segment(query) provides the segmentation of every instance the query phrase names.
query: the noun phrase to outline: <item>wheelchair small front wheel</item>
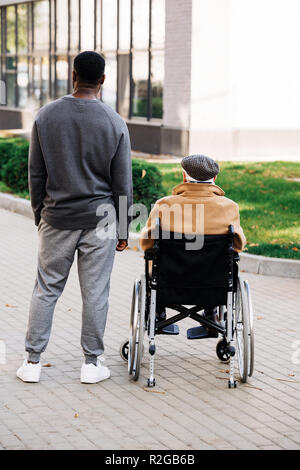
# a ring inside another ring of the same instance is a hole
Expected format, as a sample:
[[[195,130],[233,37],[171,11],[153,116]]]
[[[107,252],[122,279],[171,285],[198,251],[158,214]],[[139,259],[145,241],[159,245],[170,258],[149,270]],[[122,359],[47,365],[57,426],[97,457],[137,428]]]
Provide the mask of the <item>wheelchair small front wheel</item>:
[[[128,356],[129,342],[130,341],[126,340],[121,344],[120,349],[120,355],[122,359],[126,362],[128,362]]]
[[[237,383],[235,379],[233,382],[229,380],[228,383],[228,388],[231,389],[233,388],[237,388]]]
[[[224,363],[229,363],[230,359],[230,354],[228,350],[228,346],[226,341],[223,339],[219,341],[216,346],[216,353],[219,360]]]

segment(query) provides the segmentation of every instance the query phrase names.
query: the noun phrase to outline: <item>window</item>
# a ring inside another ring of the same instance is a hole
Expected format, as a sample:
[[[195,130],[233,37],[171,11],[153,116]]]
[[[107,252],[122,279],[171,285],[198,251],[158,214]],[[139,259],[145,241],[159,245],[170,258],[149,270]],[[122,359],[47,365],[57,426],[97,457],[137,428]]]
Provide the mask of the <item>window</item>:
[[[81,2],[81,50],[94,50],[94,0],[85,0]]]
[[[6,52],[10,54],[15,54],[16,52],[16,10],[15,6],[11,6],[7,8],[6,23],[7,34],[6,41]]]
[[[133,48],[138,49],[148,49],[149,45],[149,0],[133,0]]]
[[[70,49],[74,51],[78,51],[79,47],[79,4],[78,0],[70,0]]]
[[[57,51],[68,51],[68,0],[59,0],[56,4],[56,42],[56,47]]]
[[[119,54],[118,59],[118,111],[120,115],[124,118],[128,118],[130,110],[130,54]]]
[[[105,57],[106,63],[106,76],[107,78],[103,86],[102,91],[102,98],[103,102],[107,104],[116,110],[117,100],[117,62],[116,55],[109,55]]]
[[[18,97],[18,107],[23,108],[26,106],[28,98],[28,89],[29,79],[28,66],[27,57],[26,56],[22,56],[18,58],[17,69],[17,75]]]
[[[56,66],[56,97],[60,97],[65,95],[68,91],[68,61],[66,56],[59,56],[57,57]]]
[[[34,2],[33,7],[34,5],[34,51],[43,51],[47,52],[49,48],[49,4],[48,0],[41,0],[43,1]]]
[[[151,66],[151,90],[152,94],[151,99],[151,114],[152,118],[162,119],[163,115],[163,93],[164,71],[164,55],[160,52],[156,52],[158,53],[153,53],[152,57]]]
[[[103,21],[102,26],[102,49],[105,51],[115,51],[117,48],[117,0],[102,0]]]
[[[152,0],[151,24],[152,24],[151,47],[154,48],[163,49],[165,40],[165,0]]]
[[[147,117],[148,111],[147,107],[148,103],[148,63],[149,59],[148,52],[139,52],[134,53],[132,66],[133,70],[132,83],[133,81],[133,116]]]
[[[121,0],[119,3],[119,49],[127,51],[130,49],[131,37],[131,0]]]
[[[27,4],[22,4],[24,5],[18,5],[17,8],[17,23],[18,27],[17,48],[18,54],[26,54],[28,49],[27,27],[28,13]]]
[[[71,76],[73,59],[80,50],[96,50],[106,57],[106,79],[102,92],[102,100],[120,113],[123,118],[161,119],[163,114],[164,54],[165,30],[165,0],[38,0],[0,7],[1,15],[1,32],[0,37],[2,78],[6,85],[7,105],[23,108],[27,106],[29,100],[35,104],[37,108],[48,101],[71,92]]]

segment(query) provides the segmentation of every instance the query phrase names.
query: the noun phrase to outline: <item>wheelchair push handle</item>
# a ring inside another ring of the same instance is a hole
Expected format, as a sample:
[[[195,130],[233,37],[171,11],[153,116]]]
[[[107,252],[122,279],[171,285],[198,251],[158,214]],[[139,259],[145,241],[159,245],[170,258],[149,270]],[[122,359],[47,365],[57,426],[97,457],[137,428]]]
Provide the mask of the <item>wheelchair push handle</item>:
[[[229,224],[228,233],[230,238],[233,238],[235,233],[234,228],[235,227],[231,224],[230,226]]]

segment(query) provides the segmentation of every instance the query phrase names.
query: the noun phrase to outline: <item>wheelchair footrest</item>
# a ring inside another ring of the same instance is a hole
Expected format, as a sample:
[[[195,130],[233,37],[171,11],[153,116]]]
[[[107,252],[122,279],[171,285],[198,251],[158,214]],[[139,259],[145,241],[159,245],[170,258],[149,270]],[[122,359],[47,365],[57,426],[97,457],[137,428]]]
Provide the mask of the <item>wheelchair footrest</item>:
[[[206,328],[202,326],[197,326],[199,327],[194,327],[187,330],[187,339],[191,340],[196,339],[215,338],[219,337],[218,336],[218,333],[209,333],[207,329]]]
[[[179,333],[179,326],[175,324],[171,324],[163,328],[159,331],[158,330],[157,334],[170,335],[178,335]]]

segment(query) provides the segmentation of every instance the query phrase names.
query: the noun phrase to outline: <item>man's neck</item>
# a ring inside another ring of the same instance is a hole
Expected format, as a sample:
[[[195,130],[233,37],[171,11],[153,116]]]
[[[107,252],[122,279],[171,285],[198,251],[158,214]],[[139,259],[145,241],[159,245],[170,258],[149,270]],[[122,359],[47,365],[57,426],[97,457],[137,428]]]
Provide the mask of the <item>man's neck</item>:
[[[84,99],[88,99],[92,100],[97,99],[97,96],[99,92],[98,89],[91,88],[85,87],[76,87],[73,92],[72,95],[73,97],[78,98]]]

